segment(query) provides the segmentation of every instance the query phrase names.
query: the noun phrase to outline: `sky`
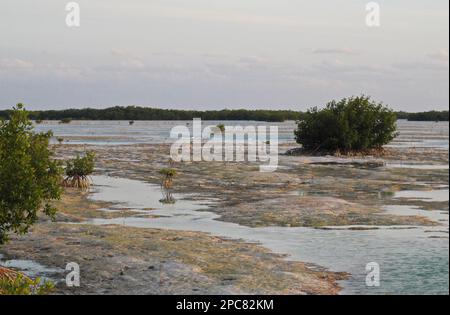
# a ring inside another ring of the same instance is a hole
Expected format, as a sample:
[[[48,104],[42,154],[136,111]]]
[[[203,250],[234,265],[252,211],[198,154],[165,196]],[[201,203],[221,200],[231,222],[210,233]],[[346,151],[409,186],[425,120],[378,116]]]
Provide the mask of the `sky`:
[[[368,1],[356,0],[77,0],[80,7],[80,27],[66,26],[67,0],[0,0],[0,109],[6,109],[21,101],[31,110],[135,105],[164,108],[191,109],[255,108],[304,110],[313,106],[322,106],[331,100],[365,93],[397,110],[418,111],[449,109],[449,0],[380,0],[380,27],[368,27],[366,21]]]

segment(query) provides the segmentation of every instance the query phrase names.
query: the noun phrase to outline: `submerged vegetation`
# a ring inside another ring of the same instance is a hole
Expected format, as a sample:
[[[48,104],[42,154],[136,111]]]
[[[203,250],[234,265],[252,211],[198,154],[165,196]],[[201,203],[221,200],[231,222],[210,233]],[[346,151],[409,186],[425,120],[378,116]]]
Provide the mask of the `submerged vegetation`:
[[[298,128],[295,132],[297,142],[302,145],[305,150],[316,152],[335,152],[348,153],[376,149],[380,149],[396,137],[396,116],[394,112],[385,106],[371,101],[369,97],[361,96],[331,102],[323,109],[311,108],[298,123]]]
[[[91,182],[89,176],[94,172],[95,164],[95,152],[88,152],[82,157],[78,155],[75,159],[66,162],[66,171],[65,169],[66,176],[63,182],[64,187],[68,187],[86,189],[90,188]]]
[[[7,240],[7,236],[9,232],[21,234],[27,233],[29,229],[38,219],[38,211],[42,210],[46,215],[53,217],[56,211],[52,205],[52,201],[60,198],[62,190],[60,186],[62,175],[62,169],[59,163],[53,159],[53,154],[49,149],[49,141],[52,136],[52,132],[44,133],[35,133],[27,112],[22,105],[18,104],[10,113],[7,121],[0,121],[0,245]]]

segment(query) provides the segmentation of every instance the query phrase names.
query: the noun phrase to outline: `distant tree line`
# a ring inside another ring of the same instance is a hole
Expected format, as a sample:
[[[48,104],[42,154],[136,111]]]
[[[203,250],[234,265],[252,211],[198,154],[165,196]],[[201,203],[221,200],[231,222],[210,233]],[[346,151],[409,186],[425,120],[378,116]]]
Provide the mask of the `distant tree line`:
[[[449,111],[430,111],[426,112],[413,113],[401,112],[397,112],[397,118],[400,119],[406,119],[410,121],[449,121]]]
[[[297,121],[304,117],[304,113],[299,111],[285,110],[247,110],[243,109],[235,110],[216,110],[202,111],[161,109],[134,106],[122,107],[118,106],[113,108],[99,109],[88,108],[82,109],[52,110],[38,111],[30,111],[29,114],[30,119],[37,120],[62,120],[66,119],[75,120],[127,120],[131,121],[138,120],[191,120],[194,118],[200,118],[203,120],[216,120],[220,121],[229,120],[246,120],[276,122],[281,122],[289,120]],[[417,113],[397,112],[397,119],[407,119],[413,121],[449,121],[449,111],[428,111],[430,112]],[[11,110],[0,110],[0,119],[8,119]]]
[[[247,110],[243,109],[237,110],[202,111],[180,110],[149,108],[132,106],[126,107],[115,107],[104,109],[94,109],[90,108],[82,109],[53,110],[39,111],[30,111],[29,117],[34,120],[60,120],[64,119],[81,120],[176,120],[191,120],[194,118],[200,118],[203,120],[248,120],[278,122],[289,120],[299,120],[301,116],[301,112],[286,110]],[[0,111],[0,118],[8,119],[9,111]]]

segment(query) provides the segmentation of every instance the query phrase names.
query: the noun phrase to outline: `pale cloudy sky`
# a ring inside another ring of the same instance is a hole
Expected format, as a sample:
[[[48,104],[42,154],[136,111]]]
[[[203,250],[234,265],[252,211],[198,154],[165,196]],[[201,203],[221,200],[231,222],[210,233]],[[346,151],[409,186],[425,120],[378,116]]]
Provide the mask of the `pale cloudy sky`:
[[[400,110],[417,111],[449,108],[449,0],[381,0],[381,28],[366,27],[366,0],[79,0],[82,25],[78,28],[68,28],[65,23],[65,0],[0,0],[0,109],[8,108],[18,102],[23,102],[31,109],[82,107],[105,107],[115,105],[139,105],[169,108],[198,109],[243,108],[299,109],[323,104],[331,99],[365,93]]]

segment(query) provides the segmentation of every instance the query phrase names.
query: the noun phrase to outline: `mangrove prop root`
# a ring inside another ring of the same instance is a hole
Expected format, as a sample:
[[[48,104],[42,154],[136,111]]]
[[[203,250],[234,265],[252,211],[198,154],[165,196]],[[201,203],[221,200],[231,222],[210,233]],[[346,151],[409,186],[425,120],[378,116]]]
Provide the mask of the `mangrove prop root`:
[[[75,188],[86,189],[90,188],[91,184],[91,179],[87,176],[72,176],[70,177],[66,177],[63,182],[63,186],[66,187]]]
[[[10,281],[12,282],[16,280],[19,275],[22,275],[25,279],[29,279],[29,278],[18,272],[14,270],[3,267],[0,266],[0,281],[5,280]]]
[[[173,186],[173,181],[171,177],[167,177],[163,180],[162,184],[163,188],[167,189],[171,189]]]

